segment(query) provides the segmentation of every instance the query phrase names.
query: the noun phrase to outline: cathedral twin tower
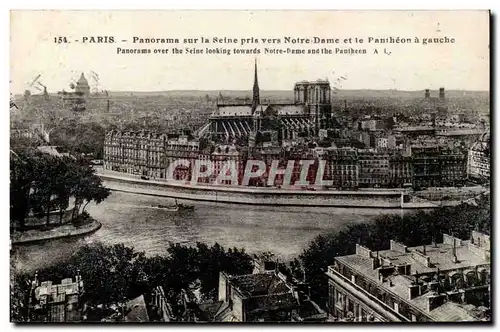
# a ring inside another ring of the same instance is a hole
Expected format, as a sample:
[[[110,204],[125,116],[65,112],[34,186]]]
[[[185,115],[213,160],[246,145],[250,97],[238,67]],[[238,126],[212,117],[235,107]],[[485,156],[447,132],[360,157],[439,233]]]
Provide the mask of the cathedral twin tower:
[[[302,81],[295,83],[294,92],[294,105],[304,105],[310,116],[311,121],[314,123],[316,136],[318,135],[319,129],[326,129],[329,125],[332,114],[331,109],[331,90],[329,81],[319,79],[315,81]],[[253,99],[252,100],[252,115],[260,103],[260,98],[258,80],[258,75],[257,62],[255,59],[254,70]]]
[[[258,132],[278,131],[278,136],[282,139],[295,139],[299,137],[318,137],[320,130],[329,128],[331,121],[331,93],[330,84],[327,80],[307,81],[302,81],[295,84],[293,102],[285,103],[261,103],[260,94],[257,63],[254,63],[254,79],[252,93],[252,102],[247,104],[235,103],[224,103],[218,104],[210,119],[210,132],[221,140],[226,141],[234,139],[246,139]]]

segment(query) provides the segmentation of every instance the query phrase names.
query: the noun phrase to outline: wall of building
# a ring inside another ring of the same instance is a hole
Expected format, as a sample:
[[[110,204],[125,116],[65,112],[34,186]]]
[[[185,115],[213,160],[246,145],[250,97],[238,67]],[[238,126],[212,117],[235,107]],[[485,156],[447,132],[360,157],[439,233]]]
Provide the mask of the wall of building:
[[[293,155],[278,147],[273,147],[276,151],[262,147],[253,150],[251,158],[265,161],[268,169],[273,160],[282,160],[285,168],[287,160],[313,159],[317,161],[310,169],[309,183],[314,184],[315,176],[319,159],[326,159],[325,180],[333,180],[331,187],[345,189],[361,187],[401,187],[406,184],[412,184],[415,188],[447,186],[453,186],[462,183],[466,176],[467,159],[463,152],[442,149],[438,147],[428,147],[412,148],[411,156],[403,156],[400,151],[385,149],[372,150],[364,149],[326,149],[321,154],[314,152],[312,156],[307,156],[307,150]],[[190,161],[190,166],[175,168],[174,179],[182,179],[186,175],[190,176],[192,166],[198,160],[210,160],[215,162],[215,168],[220,170],[220,162],[230,160],[237,164],[239,185],[242,179],[246,160],[250,157],[246,149],[235,149],[234,153],[208,153],[200,150],[199,142],[180,137],[174,140],[164,135],[156,135],[136,133],[111,133],[106,136],[104,151],[104,168],[110,170],[157,179],[166,179],[168,166],[175,160],[186,159]],[[481,167],[476,152],[469,152],[469,174],[479,174],[483,167],[489,176],[489,164],[486,159]],[[292,184],[300,177],[300,169],[296,168],[292,177]],[[251,186],[263,186],[267,184],[254,180]],[[202,182],[212,183],[218,173],[214,172],[214,179],[202,179]],[[279,175],[276,182],[269,185],[282,186]],[[383,139],[389,147],[389,138]]]
[[[231,293],[232,308],[232,312],[234,317],[241,322],[247,321],[244,312],[244,301],[238,293],[232,290]]]

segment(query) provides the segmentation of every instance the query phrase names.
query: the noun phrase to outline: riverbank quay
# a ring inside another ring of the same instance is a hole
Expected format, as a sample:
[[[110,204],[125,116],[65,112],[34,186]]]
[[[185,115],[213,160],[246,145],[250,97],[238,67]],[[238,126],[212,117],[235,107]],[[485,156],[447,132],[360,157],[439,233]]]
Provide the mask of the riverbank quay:
[[[150,196],[182,199],[195,201],[255,205],[282,206],[299,206],[340,207],[406,209],[429,209],[460,204],[461,200],[430,201],[416,196],[412,191],[405,189],[366,189],[353,191],[343,190],[332,190],[318,189],[312,190],[259,187],[244,187],[204,185],[194,185],[168,182],[154,179],[147,180],[117,172],[98,170],[97,174],[103,181],[104,185],[113,191],[123,192]]]

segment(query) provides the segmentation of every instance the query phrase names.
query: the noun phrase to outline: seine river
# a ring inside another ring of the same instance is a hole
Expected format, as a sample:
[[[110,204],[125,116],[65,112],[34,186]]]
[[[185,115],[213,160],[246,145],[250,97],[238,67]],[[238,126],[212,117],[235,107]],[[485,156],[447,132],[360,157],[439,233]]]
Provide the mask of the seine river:
[[[13,247],[12,254],[16,270],[30,271],[59,262],[70,256],[83,245],[100,241],[105,244],[123,243],[149,255],[164,254],[170,242],[188,244],[203,242],[210,244],[217,242],[225,247],[235,247],[242,248],[251,253],[271,251],[284,260],[288,260],[299,254],[318,235],[337,231],[349,223],[359,223],[368,221],[377,215],[387,213],[401,213],[401,210],[316,207],[277,207],[242,205],[219,203],[185,202],[196,205],[194,211],[170,212],[150,207],[159,204],[169,204],[174,202],[170,199],[116,192],[112,192],[109,198],[99,205],[89,205],[87,209],[93,217],[102,223],[102,228],[95,233],[82,238],[63,239],[37,244],[17,246]]]

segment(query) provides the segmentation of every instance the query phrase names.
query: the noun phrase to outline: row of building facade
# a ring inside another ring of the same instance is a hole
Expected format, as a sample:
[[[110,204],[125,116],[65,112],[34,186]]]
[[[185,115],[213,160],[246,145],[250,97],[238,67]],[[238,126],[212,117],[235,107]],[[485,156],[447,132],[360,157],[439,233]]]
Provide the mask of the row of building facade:
[[[279,166],[285,168],[289,160],[296,160],[292,180],[299,180],[301,168],[298,160],[305,159],[314,159],[314,163],[309,169],[308,179],[315,179],[320,159],[326,161],[323,179],[334,181],[332,187],[341,188],[374,187],[396,187],[411,186],[420,188],[438,186],[452,186],[462,184],[469,175],[481,174],[485,178],[489,178],[489,154],[484,147],[486,143],[476,144],[469,150],[451,149],[433,145],[414,145],[404,150],[343,148],[329,147],[298,147],[284,148],[277,146],[264,146],[253,148],[238,146],[234,144],[223,144],[212,146],[204,146],[199,139],[193,139],[187,131],[169,135],[144,132],[123,132],[111,131],[106,136],[104,146],[104,165],[105,169],[158,179],[166,179],[168,166],[175,160],[188,159],[191,166],[180,166],[176,168],[175,178],[190,181],[191,168],[197,160],[210,160],[214,166],[213,178],[198,179],[202,182],[213,182],[221,169],[223,163],[230,161],[236,165],[239,180],[242,178],[247,159],[264,160],[268,169],[274,160],[280,160]],[[273,185],[280,185],[280,176]]]
[[[247,160],[265,160],[268,174],[273,161],[279,160],[279,167],[285,168],[290,160],[295,161],[291,184],[300,178],[301,168],[298,161],[306,159],[314,159],[307,175],[308,181],[315,181],[321,160],[325,161],[323,180],[334,181],[330,186],[338,188],[379,187],[397,187],[412,186],[418,188],[436,186],[454,186],[463,183],[470,173],[489,180],[489,150],[484,147],[490,143],[475,144],[468,153],[463,147],[446,146],[439,142],[428,144],[410,144],[407,140],[416,134],[406,130],[395,134],[391,131],[395,119],[381,119],[371,118],[361,119],[358,124],[359,130],[347,131],[339,125],[332,112],[332,95],[329,80],[303,81],[297,82],[294,87],[294,100],[290,103],[261,103],[257,67],[255,63],[252,100],[245,103],[218,103],[207,124],[196,131],[197,140],[184,131],[174,135],[143,132],[108,132],[104,144],[104,167],[109,170],[166,180],[169,167],[175,160],[188,159],[190,164],[176,167],[173,178],[193,181],[190,177],[193,164],[198,160],[210,160],[214,168],[212,176],[196,181],[213,183],[224,164],[229,161],[235,164],[239,183],[243,176]],[[251,185],[263,185],[280,186],[284,180],[278,176],[275,182],[270,183],[264,179],[254,179]],[[323,148],[309,142],[318,142],[333,140]],[[418,130],[416,136],[422,136],[422,132]],[[444,88],[439,94],[444,96]]]

